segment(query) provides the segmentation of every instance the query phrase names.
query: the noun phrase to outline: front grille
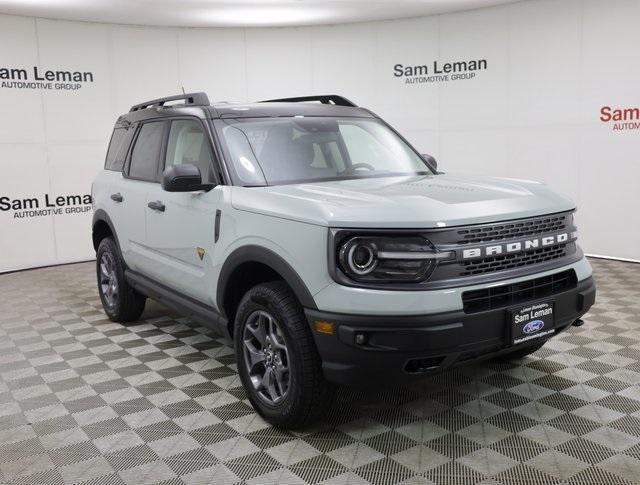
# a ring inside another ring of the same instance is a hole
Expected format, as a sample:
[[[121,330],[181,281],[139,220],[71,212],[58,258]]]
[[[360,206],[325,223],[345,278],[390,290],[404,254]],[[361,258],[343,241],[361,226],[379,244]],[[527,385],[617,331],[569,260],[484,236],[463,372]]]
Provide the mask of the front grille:
[[[490,242],[542,234],[563,230],[567,227],[569,214],[558,214],[560,215],[547,216],[536,218],[470,228],[459,230],[457,232],[459,238],[455,243],[461,245]]]
[[[550,275],[536,278],[517,283],[507,284],[479,290],[466,291],[462,295],[464,313],[473,313],[507,307],[512,305],[550,296],[576,287],[578,281],[573,269]]]
[[[558,259],[566,255],[567,244],[559,244],[522,253],[493,256],[477,260],[462,262],[460,276],[469,276],[490,273],[503,270],[532,265],[553,260]]]

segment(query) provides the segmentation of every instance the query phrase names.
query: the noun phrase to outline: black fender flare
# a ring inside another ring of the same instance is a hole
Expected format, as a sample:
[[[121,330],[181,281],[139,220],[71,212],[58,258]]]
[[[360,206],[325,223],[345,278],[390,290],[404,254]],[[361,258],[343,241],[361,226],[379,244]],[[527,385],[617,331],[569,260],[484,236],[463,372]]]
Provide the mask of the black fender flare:
[[[254,262],[263,264],[269,267],[279,274],[288,284],[300,302],[303,307],[310,309],[317,309],[316,303],[306,285],[300,276],[286,260],[273,251],[264,247],[256,245],[247,245],[235,249],[227,258],[223,264],[218,278],[216,294],[216,300],[218,309],[223,312],[224,304],[224,296],[228,281],[234,270],[242,264],[247,263]]]
[[[99,209],[94,212],[92,219],[92,234],[93,236],[93,231],[95,227],[98,222],[102,222],[106,223],[109,227],[114,238],[117,246],[120,251],[120,246],[118,237],[113,224],[110,218],[106,212],[102,209]],[[98,250],[97,249],[94,242],[94,249]]]

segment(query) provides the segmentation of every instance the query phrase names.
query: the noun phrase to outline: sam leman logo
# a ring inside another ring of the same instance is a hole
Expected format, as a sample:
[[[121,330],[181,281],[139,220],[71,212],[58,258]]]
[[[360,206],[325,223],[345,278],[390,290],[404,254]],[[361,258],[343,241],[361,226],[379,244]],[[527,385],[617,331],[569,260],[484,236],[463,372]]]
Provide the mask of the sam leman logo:
[[[636,130],[640,129],[640,108],[636,107],[620,107],[602,106],[600,110],[600,114],[599,118],[602,123],[610,123],[613,131],[632,130]]]
[[[405,84],[416,84],[465,80],[473,79],[477,72],[487,70],[488,64],[487,59],[475,59],[473,60],[442,62],[435,60],[428,64],[406,65],[398,63],[393,66],[393,75],[397,78],[403,79]]]
[[[33,66],[29,69],[21,67],[12,67],[0,66],[0,87],[12,89],[27,89],[58,90],[75,91],[81,89],[84,85],[94,83],[94,74],[90,71],[77,71],[65,69],[42,69],[38,66]]]

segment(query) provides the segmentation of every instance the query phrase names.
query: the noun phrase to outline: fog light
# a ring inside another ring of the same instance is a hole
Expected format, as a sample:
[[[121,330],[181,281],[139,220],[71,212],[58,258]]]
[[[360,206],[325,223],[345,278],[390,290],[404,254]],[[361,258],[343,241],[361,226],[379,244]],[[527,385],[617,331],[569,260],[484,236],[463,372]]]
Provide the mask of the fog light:
[[[315,320],[314,322],[314,326],[315,330],[319,333],[323,333],[329,335],[333,335],[335,328],[335,327],[334,323],[326,321],[320,320]]]
[[[355,340],[356,344],[361,345],[363,345],[365,342],[365,335],[363,334],[356,334],[355,336]]]

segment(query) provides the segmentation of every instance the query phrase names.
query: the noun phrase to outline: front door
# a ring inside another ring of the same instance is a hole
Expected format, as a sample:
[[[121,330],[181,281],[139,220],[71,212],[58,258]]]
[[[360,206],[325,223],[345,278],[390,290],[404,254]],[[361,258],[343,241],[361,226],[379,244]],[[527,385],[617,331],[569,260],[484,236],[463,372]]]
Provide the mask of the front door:
[[[166,192],[157,184],[147,192],[147,243],[155,263],[148,266],[148,276],[202,302],[213,305],[215,297],[211,278],[205,277],[212,270],[215,253],[215,230],[216,212],[220,209],[222,192],[219,187],[207,192]],[[178,164],[194,164],[200,169],[203,183],[216,183],[213,155],[210,139],[204,126],[199,119],[172,119],[167,139],[166,154],[160,168]]]

